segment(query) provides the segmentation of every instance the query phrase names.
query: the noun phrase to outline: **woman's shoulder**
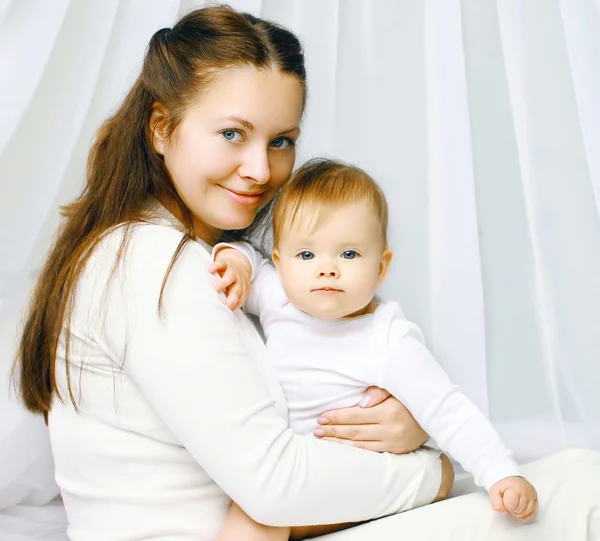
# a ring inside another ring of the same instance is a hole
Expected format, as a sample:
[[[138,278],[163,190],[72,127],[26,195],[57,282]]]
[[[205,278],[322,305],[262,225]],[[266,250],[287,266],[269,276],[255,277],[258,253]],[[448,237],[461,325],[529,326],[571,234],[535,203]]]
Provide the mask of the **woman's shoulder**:
[[[193,239],[188,240],[180,251],[178,251],[184,237],[183,233],[171,225],[149,222],[133,222],[115,226],[107,231],[91,256],[87,265],[88,274],[99,276],[109,272],[111,276],[116,268],[126,269],[120,276],[132,278],[146,282],[162,281],[176,254],[178,255],[174,271],[178,274],[192,272],[198,279],[203,275],[209,278],[208,267],[211,261],[209,251],[200,243]]]
[[[99,246],[100,249],[115,252],[122,250],[128,257],[139,257],[150,254],[153,260],[161,259],[163,255],[171,257],[184,238],[184,233],[171,225],[158,222],[151,222],[141,221],[117,225],[106,232]],[[186,244],[186,250],[192,250],[208,261],[210,261],[210,255],[206,247],[194,239],[190,239]]]

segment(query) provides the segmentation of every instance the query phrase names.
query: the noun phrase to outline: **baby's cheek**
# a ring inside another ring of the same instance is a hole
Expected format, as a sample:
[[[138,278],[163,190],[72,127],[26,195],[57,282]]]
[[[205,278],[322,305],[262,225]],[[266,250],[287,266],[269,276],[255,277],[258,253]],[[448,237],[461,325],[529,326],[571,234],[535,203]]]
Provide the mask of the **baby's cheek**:
[[[368,295],[373,293],[377,285],[377,279],[378,277],[376,272],[373,272],[372,266],[365,266],[365,268],[361,269],[361,272],[356,275],[353,280],[357,287],[364,295]]]

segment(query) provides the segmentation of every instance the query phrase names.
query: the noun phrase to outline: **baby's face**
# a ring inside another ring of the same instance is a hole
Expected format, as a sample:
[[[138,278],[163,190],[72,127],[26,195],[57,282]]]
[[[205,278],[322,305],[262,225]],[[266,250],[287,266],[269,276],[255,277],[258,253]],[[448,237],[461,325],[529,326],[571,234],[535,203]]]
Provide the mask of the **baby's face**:
[[[273,258],[282,284],[289,299],[295,307],[313,316],[326,319],[336,319],[359,313],[368,306],[374,295],[376,287],[385,277],[392,253],[384,245],[380,223],[371,205],[365,201],[354,204],[316,209],[314,213],[305,208],[290,229],[281,232],[278,249],[274,251]]]

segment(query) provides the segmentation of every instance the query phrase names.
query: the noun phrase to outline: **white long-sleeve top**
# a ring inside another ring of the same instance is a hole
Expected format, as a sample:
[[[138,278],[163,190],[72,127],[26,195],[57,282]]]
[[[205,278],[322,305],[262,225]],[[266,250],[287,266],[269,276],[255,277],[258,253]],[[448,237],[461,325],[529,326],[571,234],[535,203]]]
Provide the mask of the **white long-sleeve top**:
[[[521,475],[511,451],[504,445],[496,431],[482,413],[452,382],[424,344],[424,338],[419,328],[407,320],[397,302],[380,302],[374,313],[335,320],[325,320],[313,317],[295,308],[288,299],[273,266],[247,242],[229,244],[249,256],[253,269],[251,292],[245,302],[244,311],[258,316],[265,335],[268,353],[286,397],[290,427],[299,434],[311,434],[316,425],[316,419],[324,411],[356,405],[368,386],[375,385],[387,390],[407,407],[419,423],[441,448],[459,462],[473,476],[476,484],[487,489],[504,477]],[[215,253],[227,243],[215,246]]]
[[[431,501],[438,490],[441,472],[438,454],[418,452],[405,456],[372,453],[297,435],[288,427],[285,400],[266,355],[265,347],[251,321],[239,310],[232,314],[214,288],[215,278],[207,272],[211,248],[200,241],[188,243],[173,268],[165,289],[163,317],[157,310],[164,275],[183,236],[171,218],[156,218],[153,222],[132,226],[131,238],[121,266],[114,268],[124,229],[115,228],[93,253],[78,283],[71,326],[70,370],[72,389],[80,411],[74,410],[66,389],[64,332],[57,351],[56,374],[63,401],[55,396],[48,422],[58,484],[61,490],[69,523],[68,536],[74,541],[116,541],[146,539],[212,540],[224,523],[231,497],[257,521],[274,525],[300,525],[367,520]]]

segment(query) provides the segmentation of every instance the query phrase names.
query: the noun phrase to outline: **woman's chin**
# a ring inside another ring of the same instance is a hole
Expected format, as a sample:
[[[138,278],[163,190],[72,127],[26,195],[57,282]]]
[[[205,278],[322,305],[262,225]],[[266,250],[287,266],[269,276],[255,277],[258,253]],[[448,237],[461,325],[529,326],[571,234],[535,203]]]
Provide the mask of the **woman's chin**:
[[[244,229],[250,226],[254,220],[256,214],[252,214],[251,216],[244,217],[240,216],[232,217],[229,219],[222,220],[221,224],[219,228],[225,231],[229,231],[238,230]]]

